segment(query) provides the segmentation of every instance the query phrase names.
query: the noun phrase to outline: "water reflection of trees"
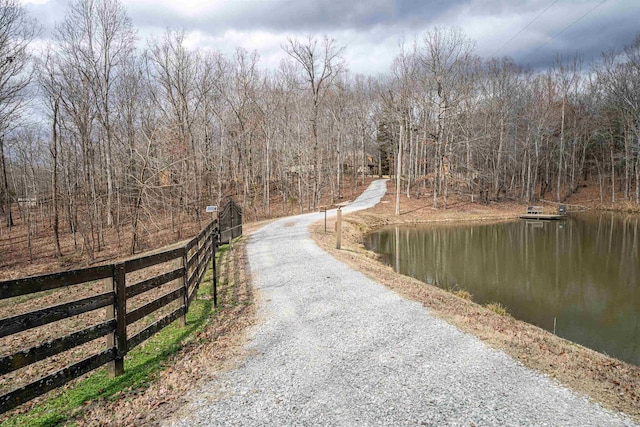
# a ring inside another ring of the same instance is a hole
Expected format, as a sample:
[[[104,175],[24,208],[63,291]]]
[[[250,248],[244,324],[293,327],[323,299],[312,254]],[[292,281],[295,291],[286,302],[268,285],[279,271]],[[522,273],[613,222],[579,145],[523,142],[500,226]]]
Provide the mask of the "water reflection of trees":
[[[556,317],[558,334],[591,347],[640,364],[640,355],[636,354],[639,339],[640,297],[639,215],[605,213],[584,215],[564,221],[539,223],[516,222],[503,224],[472,226],[449,226],[403,227],[377,233],[369,237],[368,246],[394,259],[392,265],[403,273],[446,289],[464,289],[470,292],[478,303],[499,302],[508,307],[514,316],[550,330]]]

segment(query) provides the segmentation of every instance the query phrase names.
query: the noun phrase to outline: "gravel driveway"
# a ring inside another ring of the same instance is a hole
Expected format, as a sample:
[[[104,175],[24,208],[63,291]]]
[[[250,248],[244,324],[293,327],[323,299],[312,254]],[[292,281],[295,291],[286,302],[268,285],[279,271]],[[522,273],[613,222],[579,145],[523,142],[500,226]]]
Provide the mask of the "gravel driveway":
[[[309,224],[322,218],[321,214],[314,213],[287,218],[271,223],[252,235],[248,252],[254,283],[261,293],[259,321],[250,334],[248,345],[253,353],[242,365],[192,394],[192,402],[182,412],[186,417],[171,424],[180,426],[241,425],[253,426],[264,425],[454,425],[458,426],[515,425],[587,426],[634,425],[628,419],[603,409],[538,373],[524,367],[503,353],[489,348],[477,339],[434,317],[421,304],[404,299],[333,258],[314,244],[307,230]],[[376,181],[345,212],[369,207],[378,202],[385,190],[384,181]]]

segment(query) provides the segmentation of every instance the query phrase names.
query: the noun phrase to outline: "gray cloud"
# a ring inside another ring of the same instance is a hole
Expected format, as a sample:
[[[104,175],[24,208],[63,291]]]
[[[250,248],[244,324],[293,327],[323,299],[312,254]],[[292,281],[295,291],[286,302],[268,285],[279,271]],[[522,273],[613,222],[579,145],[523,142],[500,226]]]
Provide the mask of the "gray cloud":
[[[612,49],[619,50],[631,43],[640,29],[637,25],[640,20],[640,4],[632,1],[622,1],[612,4],[610,8],[598,8],[569,28],[564,29],[578,18],[565,19],[562,26],[556,27],[545,31],[547,37],[552,37],[564,30],[566,30],[546,44],[541,43],[531,48],[513,51],[512,55],[516,61],[530,65],[533,69],[545,69],[552,65],[558,54],[567,59],[571,58],[578,53],[583,59],[586,66],[600,59],[602,52]],[[592,1],[588,7],[581,7],[586,12],[598,2]]]
[[[374,74],[388,70],[376,68],[391,63],[395,52],[391,49],[403,35],[409,40],[435,25],[458,25],[472,38],[477,40],[477,53],[482,56],[494,54],[512,56],[518,63],[525,63],[536,69],[547,68],[560,52],[565,58],[581,52],[586,63],[599,58],[601,51],[612,48],[619,49],[633,40],[638,30],[637,24],[640,20],[640,2],[636,0],[609,0],[575,25],[547,44],[543,44],[582,14],[598,4],[602,0],[559,0],[544,14],[503,48],[498,49],[551,4],[553,0],[525,0],[521,1],[491,0],[358,0],[348,1],[326,0],[246,0],[224,1],[205,4],[195,11],[186,9],[178,3],[130,2],[125,4],[136,27],[142,36],[161,33],[167,27],[199,32],[210,39],[207,45],[213,47],[231,31],[237,33],[233,41],[242,43],[242,34],[250,34],[258,31],[281,37],[280,43],[285,42],[287,35],[326,34],[349,46],[347,53],[354,56],[347,59],[359,69]],[[54,24],[62,19],[68,5],[68,0],[52,0],[42,5],[27,5],[28,10],[45,28],[44,37],[49,36]],[[376,64],[369,71],[366,66],[368,59]],[[270,56],[279,45],[275,42],[269,49]],[[381,55],[391,56],[385,60]]]
[[[365,30],[375,27],[382,27],[402,25],[406,30],[421,29],[427,24],[435,22],[437,17],[460,2],[456,1],[384,0],[358,0],[345,2],[333,0],[302,1],[298,0],[244,0],[231,3],[222,10],[214,10],[202,14],[194,19],[183,15],[176,16],[174,12],[157,10],[150,14],[148,8],[136,4],[129,8],[137,24],[162,27],[170,25],[193,29],[217,32],[233,29],[242,31],[251,30],[258,30],[280,32],[327,32],[350,29],[355,30]]]

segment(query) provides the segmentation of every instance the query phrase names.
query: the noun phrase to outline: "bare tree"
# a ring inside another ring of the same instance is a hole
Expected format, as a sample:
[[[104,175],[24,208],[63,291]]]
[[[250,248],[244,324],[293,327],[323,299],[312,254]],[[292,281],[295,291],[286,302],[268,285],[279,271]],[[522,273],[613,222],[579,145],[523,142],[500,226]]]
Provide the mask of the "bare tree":
[[[460,88],[464,86],[467,75],[467,68],[472,61],[474,43],[464,35],[460,28],[442,28],[436,27],[424,33],[421,59],[424,66],[424,84],[428,87],[433,96],[431,103],[436,119],[435,129],[432,133],[436,151],[435,155],[436,163],[433,197],[434,207],[438,207],[438,195],[444,191],[444,204],[446,208],[446,190],[447,186],[444,168],[444,158],[447,154],[447,121],[453,110],[468,92]]]
[[[635,169],[635,203],[640,204],[640,34],[638,34],[633,42],[624,48],[622,52],[614,51],[608,51],[603,54],[603,63],[595,68],[599,82],[598,87],[602,90],[602,94],[607,106],[620,112],[622,116],[626,118],[630,132],[621,137],[624,139],[625,189],[625,196],[630,199],[631,170]],[[613,188],[612,189],[612,198],[614,197]]]
[[[147,74],[153,89],[149,92],[153,98],[155,108],[160,109],[166,128],[166,136],[174,147],[170,148],[179,156],[181,170],[173,168],[173,179],[177,180],[179,193],[178,198],[187,210],[195,214],[196,220],[200,222],[200,164],[197,160],[196,120],[198,110],[204,101],[197,89],[202,63],[202,56],[197,52],[189,51],[185,45],[185,32],[167,30],[162,38],[151,40],[145,55]],[[180,234],[182,227],[181,216],[178,214],[178,229]],[[167,163],[173,163],[173,159],[166,157]]]
[[[57,28],[57,38],[66,43],[73,53],[75,65],[82,76],[87,81],[96,105],[96,117],[101,126],[105,144],[105,163],[107,187],[106,213],[108,227],[113,224],[114,179],[113,172],[113,149],[114,139],[112,121],[113,90],[121,76],[121,71],[132,54],[136,37],[131,21],[119,0],[78,0],[70,5],[65,19]]]
[[[4,147],[5,137],[16,125],[22,109],[25,105],[27,100],[26,91],[32,77],[31,60],[27,48],[38,32],[38,25],[28,17],[24,8],[18,0],[0,0],[0,197],[3,202],[1,206],[6,218],[6,225],[9,227],[13,225],[13,219],[11,213],[11,195],[9,190],[7,166]]]
[[[336,46],[336,41],[325,36],[319,44],[316,38],[309,36],[305,42],[290,37],[286,44],[282,46],[283,50],[300,65],[306,80],[309,86],[311,105],[310,119],[311,123],[311,144],[313,148],[313,171],[314,175],[313,200],[314,209],[318,201],[321,179],[321,166],[318,145],[318,125],[320,108],[331,85],[337,76],[344,71],[344,63],[343,54],[345,48]]]
[[[565,64],[559,55],[552,71],[554,75],[554,80],[558,83],[561,100],[561,112],[560,131],[559,135],[557,180],[556,195],[557,201],[561,202],[561,192],[566,166],[563,162],[565,157],[566,133],[566,118],[567,104],[572,93],[576,92],[579,84],[581,61],[576,57],[572,63]]]
[[[59,157],[58,154],[60,121],[59,123],[60,105],[60,99],[62,95],[62,89],[59,83],[59,79],[56,75],[59,69],[55,64],[56,59],[49,49],[44,55],[44,60],[39,63],[38,78],[48,108],[51,112],[51,142],[50,147],[52,176],[51,174],[51,198],[53,210],[53,222],[52,226],[54,235],[55,251],[56,257],[60,258],[62,254],[60,243],[59,223],[58,170]]]

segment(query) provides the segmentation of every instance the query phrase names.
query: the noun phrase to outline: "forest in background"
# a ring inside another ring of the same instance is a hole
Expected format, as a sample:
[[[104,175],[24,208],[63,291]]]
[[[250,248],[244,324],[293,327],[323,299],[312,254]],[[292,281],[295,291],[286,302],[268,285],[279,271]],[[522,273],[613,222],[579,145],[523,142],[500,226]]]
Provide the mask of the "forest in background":
[[[621,50],[604,52],[600,61],[586,68],[579,57],[559,57],[549,70],[530,70],[507,57],[484,59],[474,53],[474,43],[459,28],[433,28],[409,42],[401,42],[389,73],[373,77],[350,74],[344,55],[345,47],[332,38],[289,38],[281,43],[287,58],[275,69],[264,69],[257,54],[238,48],[231,58],[214,51],[189,49],[185,32],[173,29],[141,41],[125,8],[118,0],[73,0],[46,45],[36,44],[39,27],[17,0],[0,0],[0,232],[9,234],[18,221],[24,224],[31,254],[31,235],[45,227],[58,259],[72,251],[91,261],[110,243],[110,232],[126,234],[125,252],[134,254],[144,248],[141,241],[166,227],[178,239],[207,223],[203,207],[232,197],[243,205],[245,218],[257,220],[292,211],[305,212],[342,199],[346,186],[362,185],[371,174],[401,175],[401,191],[409,196],[427,198],[434,207],[446,207],[451,191],[477,202],[515,200],[530,203],[543,198],[562,202],[586,182],[597,184],[601,203],[612,202],[620,195],[637,209],[640,199],[640,35]],[[73,248],[61,246],[60,235],[72,236]]]

